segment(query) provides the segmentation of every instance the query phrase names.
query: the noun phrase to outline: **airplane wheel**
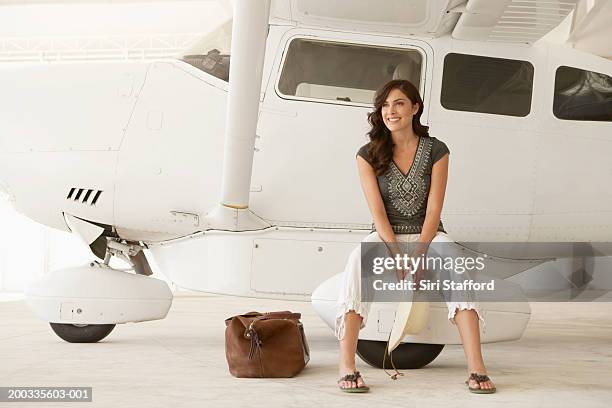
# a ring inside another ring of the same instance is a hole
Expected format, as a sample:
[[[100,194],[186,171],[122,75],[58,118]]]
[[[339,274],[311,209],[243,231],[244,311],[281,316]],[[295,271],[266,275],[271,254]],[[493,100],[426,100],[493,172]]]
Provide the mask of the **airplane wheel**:
[[[393,361],[396,368],[401,369],[415,369],[424,367],[435,359],[440,353],[445,346],[442,344],[401,343],[392,353]],[[387,341],[358,340],[357,349],[357,355],[364,361],[370,365],[377,368],[383,368],[383,359]],[[388,369],[392,367],[389,355],[387,355],[385,366]]]
[[[78,325],[72,324],[50,323],[50,326],[57,335],[64,340],[71,343],[94,343],[100,341],[111,333],[115,326],[115,324],[100,324]]]

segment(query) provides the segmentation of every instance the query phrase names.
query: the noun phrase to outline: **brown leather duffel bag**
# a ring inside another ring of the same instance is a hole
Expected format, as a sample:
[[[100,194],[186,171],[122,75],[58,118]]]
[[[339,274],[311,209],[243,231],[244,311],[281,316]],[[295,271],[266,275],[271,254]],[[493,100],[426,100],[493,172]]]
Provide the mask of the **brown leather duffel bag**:
[[[292,377],[299,373],[309,361],[310,355],[302,324],[299,320],[302,314],[284,311],[265,313],[251,312],[226,319],[225,342],[226,356],[230,372],[234,377],[251,378],[283,378]]]

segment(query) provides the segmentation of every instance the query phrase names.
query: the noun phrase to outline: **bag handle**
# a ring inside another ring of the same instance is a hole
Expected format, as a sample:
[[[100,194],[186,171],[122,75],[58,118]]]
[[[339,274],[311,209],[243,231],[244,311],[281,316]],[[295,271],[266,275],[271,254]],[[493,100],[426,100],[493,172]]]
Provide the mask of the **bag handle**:
[[[255,323],[259,321],[275,319],[282,319],[299,320],[301,317],[301,313],[294,313],[287,311],[281,312],[272,312],[266,313],[255,318],[250,323],[240,316],[237,316],[246,328],[245,335],[246,338],[249,338],[248,333],[255,330]]]
[[[233,319],[236,318],[240,321],[247,330],[253,323],[255,321],[271,319],[295,319],[299,320],[301,317],[301,313],[293,313],[289,311],[280,311],[264,313],[261,313],[253,311],[242,315],[238,315],[230,317],[224,320],[227,327]],[[251,318],[255,317],[255,319]]]

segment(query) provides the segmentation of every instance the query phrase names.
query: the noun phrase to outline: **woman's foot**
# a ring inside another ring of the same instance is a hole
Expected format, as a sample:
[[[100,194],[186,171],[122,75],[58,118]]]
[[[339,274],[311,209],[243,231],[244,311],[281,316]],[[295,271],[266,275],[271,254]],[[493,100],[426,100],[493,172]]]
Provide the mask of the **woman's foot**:
[[[470,391],[471,392],[476,393],[487,394],[496,392],[496,388],[494,383],[491,380],[486,373],[479,374],[473,371],[466,382]]]
[[[352,370],[347,374],[341,376],[337,383],[340,389],[345,392],[369,392],[369,387],[365,385],[365,383],[359,371]]]

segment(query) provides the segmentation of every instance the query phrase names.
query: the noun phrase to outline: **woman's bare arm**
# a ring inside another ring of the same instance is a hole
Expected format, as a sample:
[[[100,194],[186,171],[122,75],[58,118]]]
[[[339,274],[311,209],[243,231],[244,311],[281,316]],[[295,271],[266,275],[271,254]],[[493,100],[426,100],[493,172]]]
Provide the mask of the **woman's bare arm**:
[[[436,235],[441,216],[448,176],[448,170],[449,156],[447,153],[433,165],[432,169],[430,189],[427,204],[426,214],[419,240],[422,243],[429,244]]]
[[[362,189],[364,193],[368,206],[373,218],[376,230],[381,238],[387,245],[398,242],[388,219],[378,185],[374,169],[363,157],[357,155],[357,165]],[[398,253],[390,247],[393,253]]]

